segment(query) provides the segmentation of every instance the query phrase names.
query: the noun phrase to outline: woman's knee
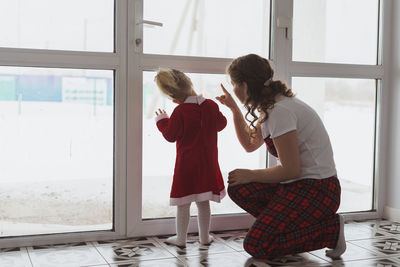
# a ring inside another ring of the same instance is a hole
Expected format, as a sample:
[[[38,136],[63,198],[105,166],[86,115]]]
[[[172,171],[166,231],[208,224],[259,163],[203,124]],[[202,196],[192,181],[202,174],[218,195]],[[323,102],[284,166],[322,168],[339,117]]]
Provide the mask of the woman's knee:
[[[254,230],[250,229],[244,240],[243,245],[244,250],[253,257],[263,259],[270,259],[274,257],[270,254],[270,250],[273,246],[272,242],[274,241],[267,236],[268,235],[263,235],[257,232],[261,231],[259,230]]]
[[[252,256],[256,258],[262,258],[262,257],[264,253],[262,253],[263,249],[262,248],[262,243],[252,237],[248,238],[250,237],[247,235],[243,243],[243,247],[246,252]]]
[[[238,199],[240,194],[239,193],[239,185],[237,186],[228,186],[227,191],[229,196],[232,200],[237,199]]]

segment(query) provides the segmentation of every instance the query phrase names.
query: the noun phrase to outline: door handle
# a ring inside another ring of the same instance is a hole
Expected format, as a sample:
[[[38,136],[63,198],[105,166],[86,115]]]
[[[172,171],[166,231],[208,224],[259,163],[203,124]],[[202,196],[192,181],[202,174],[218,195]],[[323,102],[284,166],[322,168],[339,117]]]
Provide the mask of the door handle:
[[[155,21],[147,20],[140,20],[136,22],[136,25],[144,24],[156,26],[161,27],[163,26],[163,23]]]

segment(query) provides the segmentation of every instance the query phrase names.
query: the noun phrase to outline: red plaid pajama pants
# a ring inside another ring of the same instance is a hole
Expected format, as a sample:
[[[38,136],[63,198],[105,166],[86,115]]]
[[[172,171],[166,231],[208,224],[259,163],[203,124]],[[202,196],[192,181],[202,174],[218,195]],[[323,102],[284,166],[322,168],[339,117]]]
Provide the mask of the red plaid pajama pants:
[[[319,179],[305,179],[289,183],[251,183],[228,187],[228,194],[233,201],[257,219],[246,235],[243,246],[246,251],[253,256],[259,258],[271,259],[282,256],[324,248],[335,248],[338,240],[340,226],[339,217],[336,212],[340,204],[341,187],[338,178],[334,176],[329,178]],[[279,157],[272,140],[269,136],[264,140],[268,150],[273,156]]]
[[[286,184],[276,183],[272,184],[262,183],[251,183],[228,187],[228,194],[235,203],[257,219],[249,230],[243,244],[244,248],[248,253],[257,258],[271,259],[287,255],[319,249],[326,247],[335,249],[339,234],[339,218],[336,212],[340,203],[341,188],[338,179],[334,177],[322,179],[305,179]]]

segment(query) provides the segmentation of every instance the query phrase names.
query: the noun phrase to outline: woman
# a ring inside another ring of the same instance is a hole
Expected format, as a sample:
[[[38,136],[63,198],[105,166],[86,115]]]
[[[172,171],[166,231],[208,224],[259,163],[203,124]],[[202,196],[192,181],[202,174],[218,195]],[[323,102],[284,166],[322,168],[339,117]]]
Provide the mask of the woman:
[[[280,165],[270,168],[253,170],[245,169],[236,169],[230,172],[228,178],[228,194],[235,203],[255,217],[256,221],[249,230],[244,242],[244,249],[254,257],[270,259],[290,254],[299,253],[327,247],[326,255],[333,258],[340,257],[346,249],[343,217],[336,213],[340,203],[341,188],[337,177],[331,144],[325,128],[317,113],[309,106],[295,97],[291,90],[279,80],[273,80],[273,71],[268,60],[254,54],[250,54],[235,59],[227,68],[236,96],[246,107],[248,114],[244,117],[235,101],[222,85],[223,95],[216,97],[218,101],[230,108],[232,112],[236,132],[239,142],[247,152],[255,151],[265,142],[270,153],[279,159]],[[249,121],[250,125],[246,123],[245,118]]]

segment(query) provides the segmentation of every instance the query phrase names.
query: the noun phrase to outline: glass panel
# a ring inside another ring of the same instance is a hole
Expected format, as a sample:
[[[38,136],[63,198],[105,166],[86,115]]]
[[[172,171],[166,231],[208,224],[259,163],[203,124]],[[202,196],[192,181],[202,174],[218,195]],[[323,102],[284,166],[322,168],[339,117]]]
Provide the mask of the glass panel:
[[[56,1],[52,0],[0,0],[0,36],[0,47],[23,48],[43,49],[66,50],[84,51],[113,52],[114,46],[114,0],[60,0]]]
[[[233,58],[244,54],[255,53],[268,57],[269,45],[269,28],[270,0],[252,0],[251,5],[246,1],[240,0],[196,0],[192,1],[182,0],[144,0],[144,19],[163,23],[163,27],[152,27],[144,25],[143,36],[144,53],[159,54]]]
[[[114,122],[113,99],[113,70],[61,69],[9,67],[0,67],[0,204],[0,237],[11,236],[113,229],[113,126]]]
[[[331,139],[338,176],[340,180],[342,188],[342,199],[339,211],[343,212],[366,211],[372,209],[373,186],[374,172],[374,153],[376,98],[376,81],[373,79],[350,79],[328,78],[314,78],[294,77],[292,81],[293,89],[297,96],[315,109],[322,119]]]
[[[166,110],[168,114],[171,114],[176,105],[161,94],[154,81],[155,72],[144,72],[143,75],[143,207],[142,218],[150,218],[175,217],[176,208],[169,206],[169,195],[172,183],[172,178],[175,162],[176,150],[175,143],[168,143],[162,136],[155,125],[154,118],[154,113],[156,109],[161,108]],[[221,111],[226,117],[228,121],[227,127],[218,134],[218,144],[219,162],[226,189],[227,174],[232,170],[238,168],[265,168],[266,164],[266,150],[264,146],[253,153],[247,153],[240,145],[235,133],[231,111],[224,106],[219,105]],[[226,75],[208,74],[191,74],[186,74],[191,78],[197,93],[216,101],[215,96],[222,94],[219,83],[223,82],[226,88],[231,88]],[[240,213],[244,211],[233,203],[227,195],[220,203],[211,202],[212,214]],[[197,210],[196,205],[192,205],[191,215],[197,214]]]
[[[379,4],[379,0],[294,0],[293,23],[293,61],[300,61],[334,63],[366,64],[373,65],[377,64],[378,22]]]

